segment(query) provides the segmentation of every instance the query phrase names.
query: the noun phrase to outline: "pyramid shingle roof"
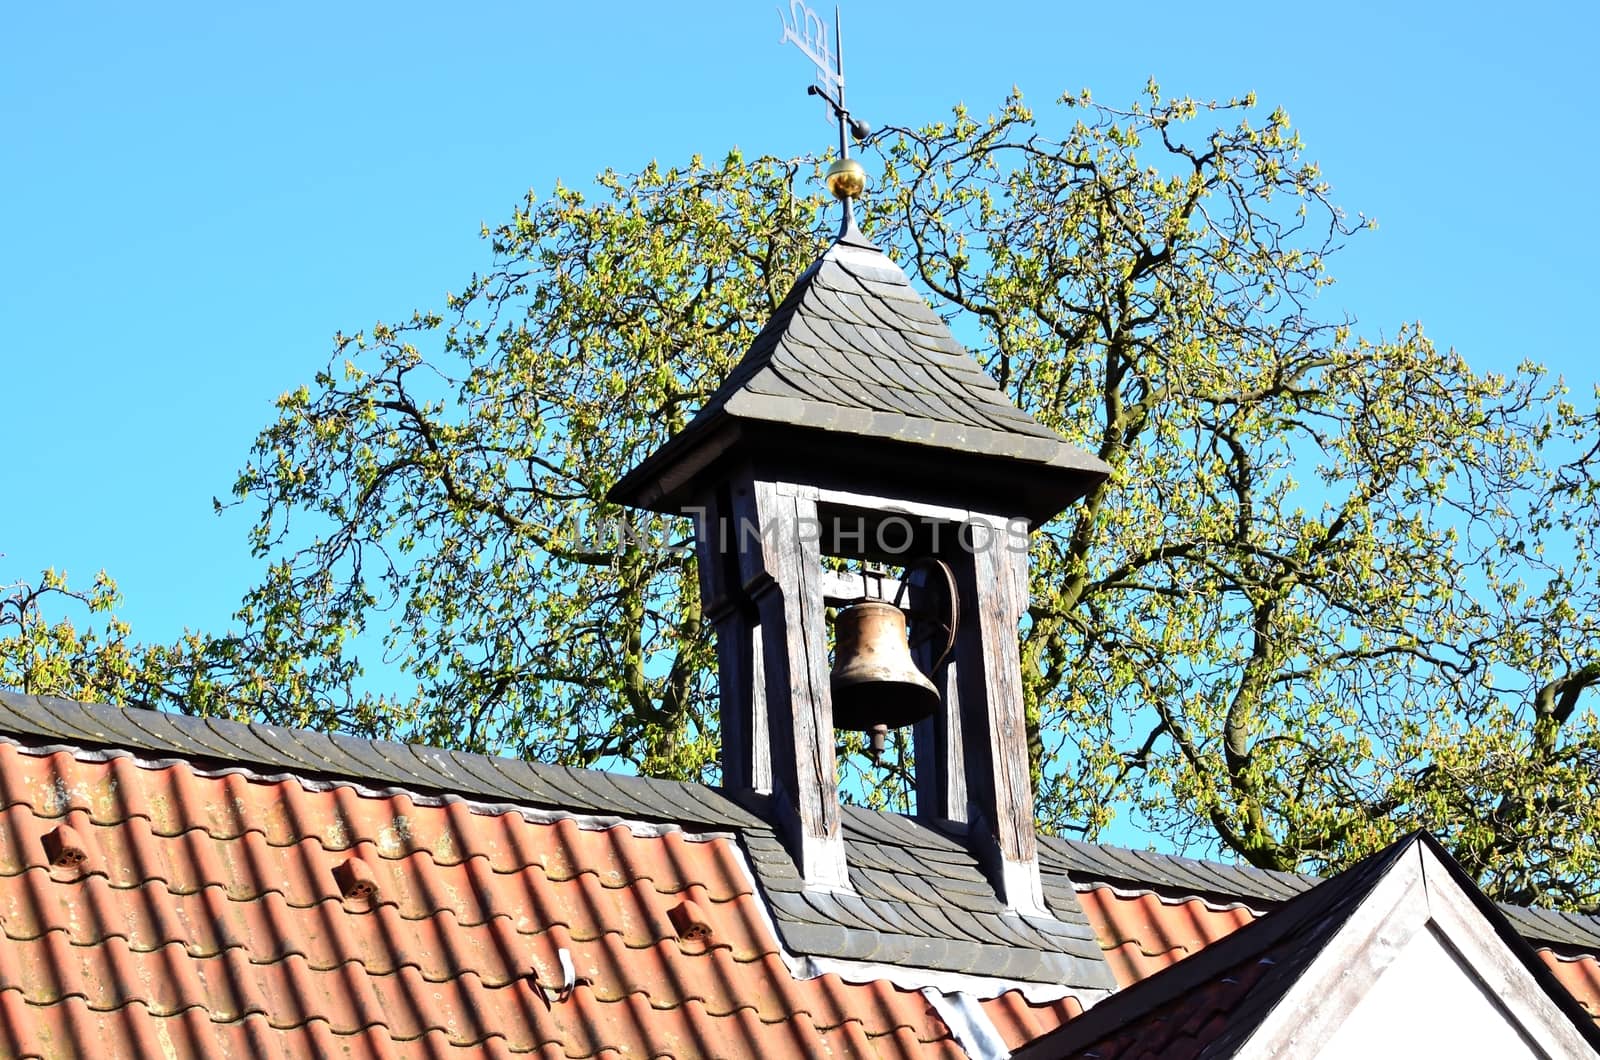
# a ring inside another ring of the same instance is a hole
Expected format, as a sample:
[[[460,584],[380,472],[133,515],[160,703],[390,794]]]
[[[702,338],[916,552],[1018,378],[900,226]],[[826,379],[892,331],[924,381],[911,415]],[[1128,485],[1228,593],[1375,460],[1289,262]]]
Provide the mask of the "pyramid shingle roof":
[[[614,500],[659,508],[661,491],[671,495],[676,484],[652,488],[664,470],[732,425],[821,432],[848,441],[858,453],[870,453],[872,444],[907,445],[962,455],[980,462],[1013,464],[1045,479],[1060,477],[1078,487],[1063,505],[1110,471],[1100,459],[1071,444],[1016,406],[910,284],[903,270],[852,226],[801,276],[735,368],[685,428],[622,479],[611,493]]]

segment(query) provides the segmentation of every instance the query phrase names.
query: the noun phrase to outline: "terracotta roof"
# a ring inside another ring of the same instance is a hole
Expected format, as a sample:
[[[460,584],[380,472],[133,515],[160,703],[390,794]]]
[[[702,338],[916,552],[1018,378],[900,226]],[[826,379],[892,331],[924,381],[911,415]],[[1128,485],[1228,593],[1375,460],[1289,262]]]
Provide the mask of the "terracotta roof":
[[[155,756],[180,756],[205,766],[247,765],[259,771],[312,779],[354,781],[367,786],[578,814],[609,821],[657,822],[736,835],[772,913],[779,937],[791,953],[817,958],[870,961],[1010,980],[1101,990],[1115,985],[1067,878],[1060,870],[1045,874],[1045,892],[1054,918],[1022,916],[1006,910],[961,839],[902,816],[851,808],[843,816],[852,893],[830,894],[807,890],[772,821],[775,813],[763,799],[742,803],[706,786],[555,767],[378,740],[102,706],[0,692],[0,732],[37,745],[112,749]]]
[[[1080,889],[1087,885],[1108,886],[1134,893],[1160,894],[1170,900],[1190,896],[1204,898],[1216,906],[1244,905],[1264,911],[1325,881],[1315,876],[1262,869],[1242,864],[1230,864],[1053,837],[1040,836],[1041,859],[1052,872],[1069,876]],[[1600,916],[1499,903],[1497,907],[1522,937],[1534,944],[1569,951],[1600,953]]]
[[[1071,872],[1083,908],[1121,988],[1130,986],[1193,954],[1279,907],[1284,899],[1322,882],[1319,878],[1041,836],[1041,847],[1056,869]],[[1600,1024],[1600,946],[1589,940],[1600,938],[1600,917],[1499,904],[1499,911],[1536,950],[1557,978],[1592,1017]]]
[[[1035,983],[1089,966],[1084,947],[1101,954],[1096,975],[1054,980],[1073,989],[1008,988],[1003,974],[978,994],[982,1017],[1008,1050],[1072,1021],[1107,986],[1130,987],[1229,936],[1317,882],[1313,878],[1040,837],[1046,894],[1059,919],[1043,922],[1006,915],[958,838],[895,815],[845,812],[855,897],[806,893],[759,804],[740,804],[714,789],[307,733],[0,694],[0,932],[0,1055],[72,1055],[92,1042],[108,1056],[139,1055],[164,1040],[181,1056],[252,1047],[262,1055],[603,1055],[606,1042],[689,1057],[720,1041],[784,1055],[826,1048],[844,1055],[960,1055],[934,996],[889,981],[895,965],[947,971],[1031,968]],[[1596,927],[1589,917],[1511,910],[1551,971],[1593,1015],[1600,1011],[1600,965],[1582,943]],[[561,950],[568,951],[578,983],[561,1001]],[[1203,1006],[1227,1004],[1225,984],[1209,986]]]
[[[854,895],[817,895],[789,885],[795,870],[761,816],[712,790],[367,741],[0,694],[0,990],[0,1055],[74,1055],[92,1041],[108,1056],[160,1055],[155,1043],[173,1042],[178,1055],[398,1055],[936,1055],[961,1053],[928,977],[972,993],[999,1038],[1013,1045],[1059,1025],[1083,1007],[1063,994],[1063,969],[1092,967],[1091,984],[1114,985],[1067,880],[1050,879],[1049,897],[1064,919],[1020,918],[999,908],[971,857],[956,840],[892,815],[848,814]],[[982,970],[1027,969],[1038,977],[1025,992]],[[564,950],[577,982],[562,994]]]
[[[1256,920],[1259,914],[1242,905],[1216,906],[1200,898],[1169,901],[1151,893],[1122,893],[1108,887],[1090,887],[1079,893],[1081,901],[1121,988],[1130,986],[1189,956]]]
[[[485,812],[458,800],[430,806],[402,794],[363,793],[345,784],[317,790],[296,779],[268,780],[236,772],[208,775],[185,763],[150,767],[123,755],[100,761],[0,744],[0,921],[8,943],[0,948],[0,1037],[9,1055],[160,1056],[159,1041],[178,1042],[184,1055],[248,1055],[257,1044],[269,1055],[598,1055],[610,1048],[627,1055],[936,1055],[956,1051],[949,1030],[924,995],[880,981],[856,984],[830,974],[803,980],[787,968],[736,845],[730,838],[588,826],[568,817],[539,822],[517,812]],[[563,950],[571,961],[577,984],[563,996]]]
[[[1551,948],[1540,948],[1539,954],[1554,975],[1596,1022],[1600,1025],[1600,963],[1593,954],[1577,953],[1567,953]]]
[[[982,1007],[1008,1050],[1014,1050],[1028,1042],[1057,1029],[1083,1013],[1084,1009],[1078,999],[1069,996],[1052,1002],[1032,1003],[1020,991],[1011,991],[982,1002]]]
[[[1165,938],[1156,947],[1178,942],[1164,951],[1169,955],[1192,944],[1201,951],[1191,959],[1176,958],[1118,993],[1108,1002],[1054,1035],[1034,1041],[1031,1052],[1039,1056],[1107,1059],[1161,1057],[1186,1060],[1226,1039],[1237,1041],[1256,1016],[1274,1006],[1321,947],[1392,864],[1401,848],[1398,844],[1321,887],[1305,891],[1269,917],[1247,923],[1213,941],[1198,942],[1201,932],[1166,931],[1172,919],[1158,906],[1139,903],[1139,909],[1155,916],[1138,930],[1160,932]],[[1119,926],[1135,926],[1124,919]]]
[[[1257,919],[1278,905],[1274,903],[1256,903],[1263,908],[1255,909],[1237,902],[1222,904],[1204,898],[1167,898],[1149,891],[1130,891],[1087,881],[1078,896],[1121,988],[1130,986],[1195,953]],[[1529,938],[1542,960],[1591,1017],[1600,1023],[1600,960],[1591,952],[1540,944],[1536,938]]]

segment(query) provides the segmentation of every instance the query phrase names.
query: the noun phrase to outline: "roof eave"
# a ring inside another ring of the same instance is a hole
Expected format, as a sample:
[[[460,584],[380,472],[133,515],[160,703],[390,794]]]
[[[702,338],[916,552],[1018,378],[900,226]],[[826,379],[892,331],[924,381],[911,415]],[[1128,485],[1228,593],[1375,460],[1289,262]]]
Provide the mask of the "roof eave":
[[[1025,519],[1032,530],[1057,515],[1102,483],[1113,469],[1098,457],[1063,440],[1020,438],[999,432],[912,420],[907,417],[835,407],[809,409],[806,420],[750,418],[726,410],[675,436],[621,478],[606,495],[608,501],[668,514],[682,514],[701,502],[709,469],[736,448],[760,461],[762,452],[784,454],[782,474],[801,482],[827,482],[837,477],[837,467],[852,466],[859,481],[863,465],[874,473],[862,485],[883,494],[896,484],[920,483],[924,489],[947,490],[956,506]]]
[[[674,435],[622,476],[607,492],[604,499],[608,502],[666,514],[682,514],[686,506],[692,503],[692,486],[704,470],[728,450],[739,434],[736,424],[726,415],[719,412],[693,422],[682,431]]]

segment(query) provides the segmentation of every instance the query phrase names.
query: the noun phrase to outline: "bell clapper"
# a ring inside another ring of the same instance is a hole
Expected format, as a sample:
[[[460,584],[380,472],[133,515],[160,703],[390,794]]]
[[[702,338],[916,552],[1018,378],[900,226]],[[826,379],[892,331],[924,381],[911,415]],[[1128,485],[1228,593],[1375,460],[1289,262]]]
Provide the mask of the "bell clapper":
[[[876,767],[881,764],[881,758],[886,746],[888,727],[882,723],[868,729],[869,741],[869,754],[872,764]]]

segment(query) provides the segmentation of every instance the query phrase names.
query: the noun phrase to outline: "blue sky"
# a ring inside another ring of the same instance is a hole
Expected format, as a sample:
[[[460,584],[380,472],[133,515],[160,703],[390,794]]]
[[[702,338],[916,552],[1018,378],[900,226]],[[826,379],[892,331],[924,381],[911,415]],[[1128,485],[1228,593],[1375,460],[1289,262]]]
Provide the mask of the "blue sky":
[[[0,395],[5,427],[0,473],[0,585],[55,565],[85,585],[102,566],[120,581],[137,635],[150,640],[223,625],[257,570],[245,551],[246,512],[213,515],[278,393],[308,381],[328,361],[332,335],[435,306],[488,258],[478,227],[504,218],[527,189],[582,183],[600,168],[680,162],[696,151],[796,154],[828,146],[803,57],[778,43],[779,18],[771,3],[545,5],[516,4],[10,4],[0,34]],[[1348,210],[1378,217],[1381,226],[1335,260],[1329,312],[1350,311],[1374,337],[1415,318],[1484,371],[1540,359],[1586,393],[1600,374],[1589,335],[1597,285],[1591,260],[1600,218],[1587,204],[1600,144],[1588,68],[1596,20],[1588,6],[1329,5],[882,4],[855,0],[843,14],[851,105],[874,124],[935,121],[957,100],[985,113],[1016,83],[1040,107],[1062,91],[1088,87],[1105,102],[1130,103],[1151,75],[1170,93],[1220,98],[1256,90],[1264,107],[1285,106]]]

